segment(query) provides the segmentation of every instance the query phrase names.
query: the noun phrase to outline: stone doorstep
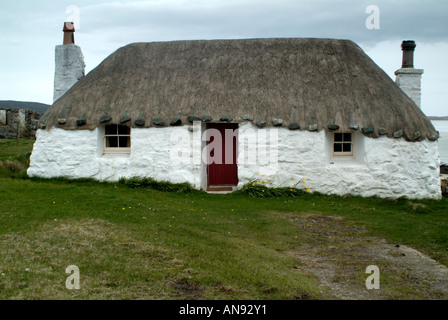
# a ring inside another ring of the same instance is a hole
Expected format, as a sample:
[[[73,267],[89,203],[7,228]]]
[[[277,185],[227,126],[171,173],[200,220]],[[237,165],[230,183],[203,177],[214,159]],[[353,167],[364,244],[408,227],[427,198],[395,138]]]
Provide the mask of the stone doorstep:
[[[220,194],[229,193],[233,191],[235,187],[231,186],[208,186],[206,190],[207,193],[218,193]]]
[[[207,194],[221,194],[221,195],[225,194],[229,194],[233,192],[234,191],[206,191]]]

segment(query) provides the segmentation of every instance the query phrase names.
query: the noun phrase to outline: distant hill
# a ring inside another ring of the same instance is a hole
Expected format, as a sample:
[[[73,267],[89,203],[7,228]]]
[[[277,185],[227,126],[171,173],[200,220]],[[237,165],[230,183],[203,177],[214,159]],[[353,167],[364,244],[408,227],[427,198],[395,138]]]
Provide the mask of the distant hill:
[[[32,110],[37,112],[42,116],[45,111],[51,106],[46,104],[34,102],[11,101],[1,101],[0,99],[0,108],[11,109],[17,109],[24,108]]]
[[[427,117],[431,120],[448,120],[448,116],[438,117],[440,116],[429,116]]]

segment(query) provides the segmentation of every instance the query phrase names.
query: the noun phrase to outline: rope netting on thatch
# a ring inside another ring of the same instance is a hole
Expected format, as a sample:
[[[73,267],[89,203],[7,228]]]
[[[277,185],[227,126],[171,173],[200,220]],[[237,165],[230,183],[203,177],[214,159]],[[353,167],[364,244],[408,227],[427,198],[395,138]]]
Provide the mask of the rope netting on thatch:
[[[105,123],[125,123],[132,127],[183,125],[195,120],[218,122],[226,121],[233,122],[251,121],[260,127],[277,126],[288,127],[292,130],[360,130],[365,134],[372,137],[399,135],[407,140],[436,139],[438,134],[428,119],[401,89],[353,42],[346,40],[322,39],[248,39],[244,40],[214,40],[138,43],[131,44],[116,51],[75,85],[49,109],[41,120],[41,127],[50,128],[54,126],[70,130],[93,129]]]

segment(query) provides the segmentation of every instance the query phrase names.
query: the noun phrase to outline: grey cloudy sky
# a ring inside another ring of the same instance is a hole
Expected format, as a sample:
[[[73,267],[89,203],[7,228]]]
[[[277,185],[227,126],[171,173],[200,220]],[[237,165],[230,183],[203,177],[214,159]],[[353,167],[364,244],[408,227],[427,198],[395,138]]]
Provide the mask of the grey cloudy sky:
[[[448,49],[448,1],[444,0],[241,0],[152,0],[145,1],[63,0],[54,1],[0,0],[0,100],[17,100],[41,102],[51,104],[53,95],[54,59],[54,46],[62,43],[62,27],[64,21],[76,19],[80,22],[75,35],[76,43],[81,46],[85,59],[87,72],[93,69],[104,59],[120,47],[133,42],[143,42],[200,39],[226,39],[284,37],[310,37],[348,39],[355,41],[394,80],[394,71],[401,66],[401,40],[416,40],[415,67],[424,69],[422,84],[422,109],[428,115],[448,115],[448,64],[446,60]],[[365,11],[370,4],[379,8],[379,29],[367,29],[365,20],[372,14]],[[79,9],[79,20],[76,11],[66,12],[70,5]]]

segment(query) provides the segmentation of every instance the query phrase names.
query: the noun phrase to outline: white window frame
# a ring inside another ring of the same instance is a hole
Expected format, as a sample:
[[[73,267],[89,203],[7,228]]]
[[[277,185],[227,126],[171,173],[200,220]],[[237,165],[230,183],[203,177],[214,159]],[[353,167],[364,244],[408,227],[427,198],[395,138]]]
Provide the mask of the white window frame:
[[[331,149],[332,153],[332,157],[354,157],[354,136],[355,136],[353,132],[344,132],[340,131],[342,132],[333,132],[332,139]],[[334,147],[335,143],[342,143],[342,144],[346,143],[350,143],[351,147],[351,151],[349,152],[340,151],[342,152],[336,152],[334,151]],[[344,141],[344,134],[350,134],[351,136],[350,142],[348,142]],[[336,134],[342,134],[342,141],[335,141]]]
[[[103,127],[102,142],[103,140],[103,153],[107,154],[111,154],[130,153],[131,151],[131,147],[106,147],[107,145],[106,141],[108,137],[112,137],[116,136],[119,144],[119,137],[121,137],[125,136],[130,138],[131,134],[131,129],[129,126],[129,134],[119,134],[118,130],[118,126],[122,126],[124,125],[110,124],[112,125],[116,125],[117,127],[117,133],[115,134],[106,134],[106,127],[107,125]]]

